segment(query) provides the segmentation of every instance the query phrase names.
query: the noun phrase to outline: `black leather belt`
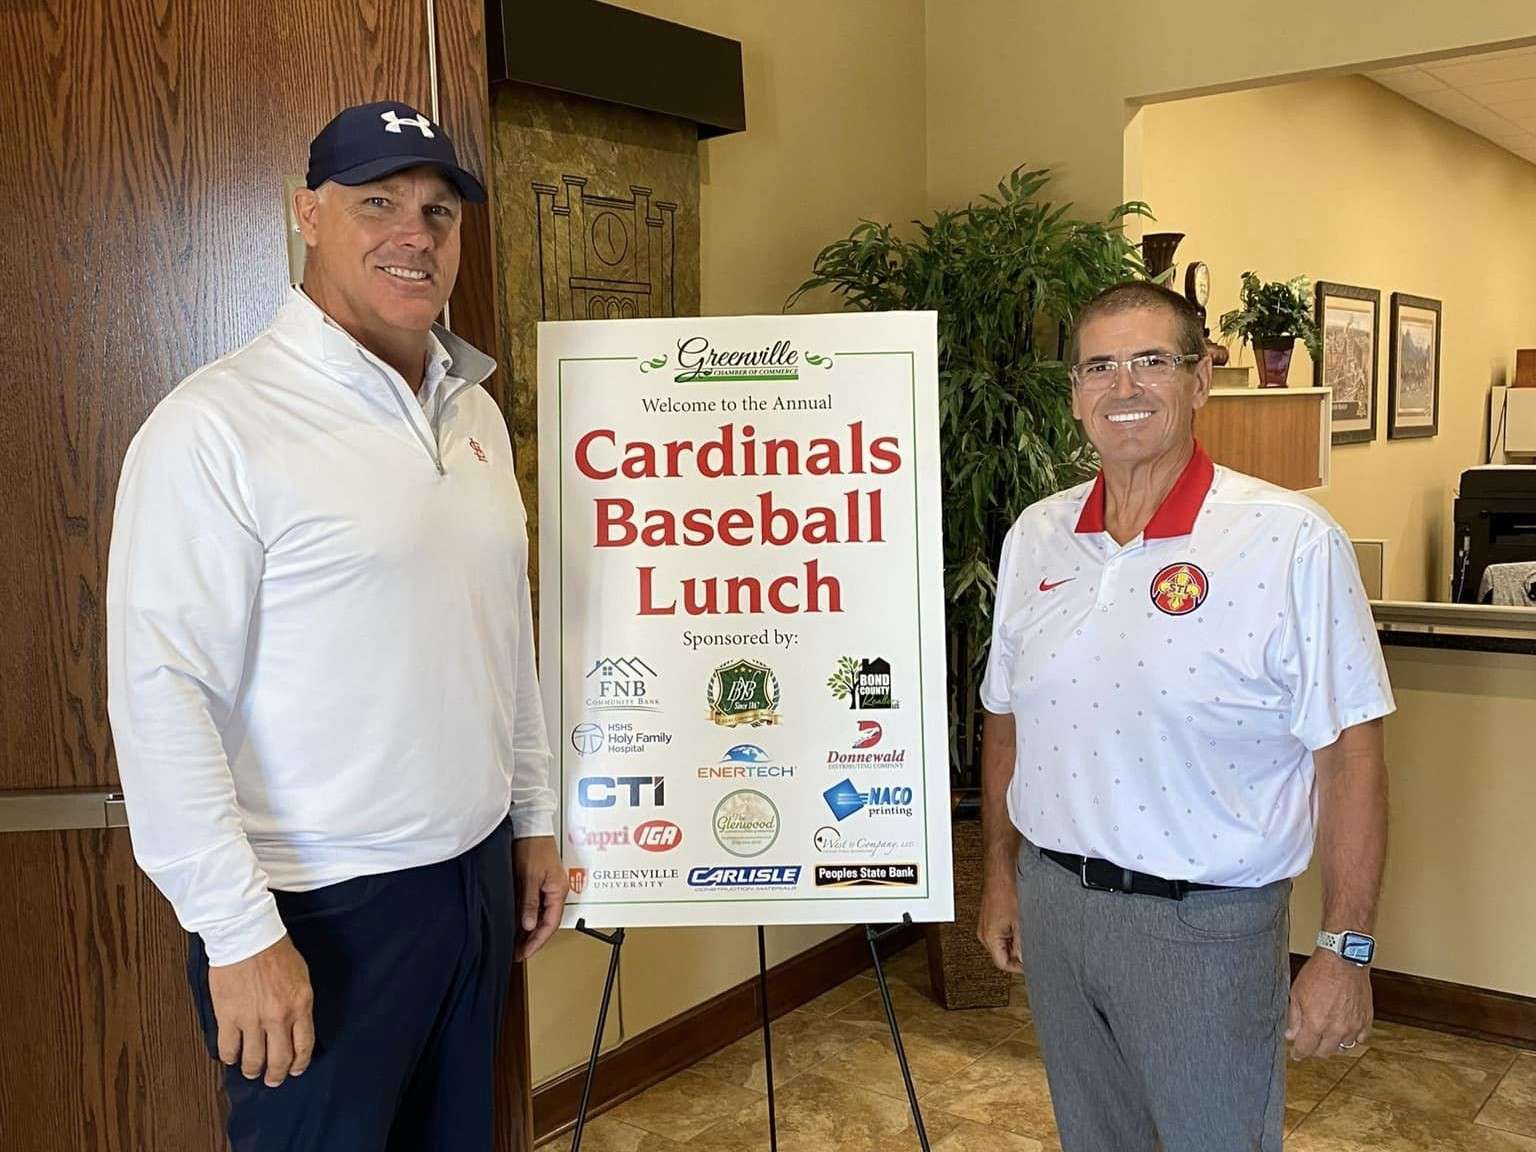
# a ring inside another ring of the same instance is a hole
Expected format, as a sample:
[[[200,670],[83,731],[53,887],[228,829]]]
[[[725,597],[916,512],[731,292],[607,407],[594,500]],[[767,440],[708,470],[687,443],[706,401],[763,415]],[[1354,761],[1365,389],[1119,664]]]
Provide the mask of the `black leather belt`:
[[[1041,856],[1052,861],[1079,877],[1084,888],[1099,891],[1150,896],[1181,901],[1185,894],[1191,892],[1225,890],[1228,886],[1204,884],[1180,880],[1171,880],[1123,868],[1109,861],[1046,849],[1040,849]]]

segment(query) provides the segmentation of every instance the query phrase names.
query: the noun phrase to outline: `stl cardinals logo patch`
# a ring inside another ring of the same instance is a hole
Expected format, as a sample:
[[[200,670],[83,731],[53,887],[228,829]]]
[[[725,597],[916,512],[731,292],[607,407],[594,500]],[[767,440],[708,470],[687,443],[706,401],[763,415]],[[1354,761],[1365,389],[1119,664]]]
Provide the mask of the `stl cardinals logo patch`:
[[[1180,616],[1192,613],[1203,603],[1207,595],[1209,584],[1206,574],[1200,567],[1189,563],[1178,563],[1162,568],[1153,579],[1150,590],[1152,599],[1157,608],[1169,615]]]

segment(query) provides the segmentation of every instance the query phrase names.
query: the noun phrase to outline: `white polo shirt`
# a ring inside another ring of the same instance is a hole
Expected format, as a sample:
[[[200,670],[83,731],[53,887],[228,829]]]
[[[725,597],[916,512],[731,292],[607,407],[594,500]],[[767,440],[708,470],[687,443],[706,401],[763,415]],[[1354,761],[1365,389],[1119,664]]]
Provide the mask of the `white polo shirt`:
[[[1020,516],[1003,543],[991,650],[981,695],[988,711],[1015,716],[1018,748],[1007,804],[1015,827],[1036,846],[1096,857],[1164,878],[1251,888],[1300,874],[1310,861],[1315,824],[1313,751],[1335,742],[1342,730],[1386,715],[1395,709],[1376,632],[1350,542],[1335,522],[1307,497],[1214,465],[1200,447],[1142,535],[1122,547],[1105,531],[1103,478],[1038,502]]]

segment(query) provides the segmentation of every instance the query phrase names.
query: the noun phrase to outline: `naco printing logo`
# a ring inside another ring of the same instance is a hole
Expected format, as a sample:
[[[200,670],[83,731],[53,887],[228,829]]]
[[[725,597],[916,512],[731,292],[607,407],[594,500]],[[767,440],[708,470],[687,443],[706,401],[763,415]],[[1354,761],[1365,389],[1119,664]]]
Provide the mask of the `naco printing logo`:
[[[823,792],[824,799],[837,821],[841,822],[862,811],[868,816],[913,816],[914,789],[906,786],[872,786],[866,791],[859,790],[850,779],[846,779]]]

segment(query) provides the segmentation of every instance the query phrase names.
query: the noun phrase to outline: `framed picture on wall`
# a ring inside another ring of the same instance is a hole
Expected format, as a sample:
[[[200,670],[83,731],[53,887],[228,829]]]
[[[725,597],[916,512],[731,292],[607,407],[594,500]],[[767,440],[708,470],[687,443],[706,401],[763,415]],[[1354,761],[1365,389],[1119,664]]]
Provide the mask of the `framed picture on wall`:
[[[1377,428],[1380,291],[1325,281],[1316,283],[1316,316],[1322,340],[1322,353],[1314,363],[1314,386],[1332,388],[1332,445],[1375,441]]]
[[[1392,439],[1430,437],[1437,435],[1440,383],[1441,301],[1393,292],[1391,298],[1389,370],[1388,437]]]

